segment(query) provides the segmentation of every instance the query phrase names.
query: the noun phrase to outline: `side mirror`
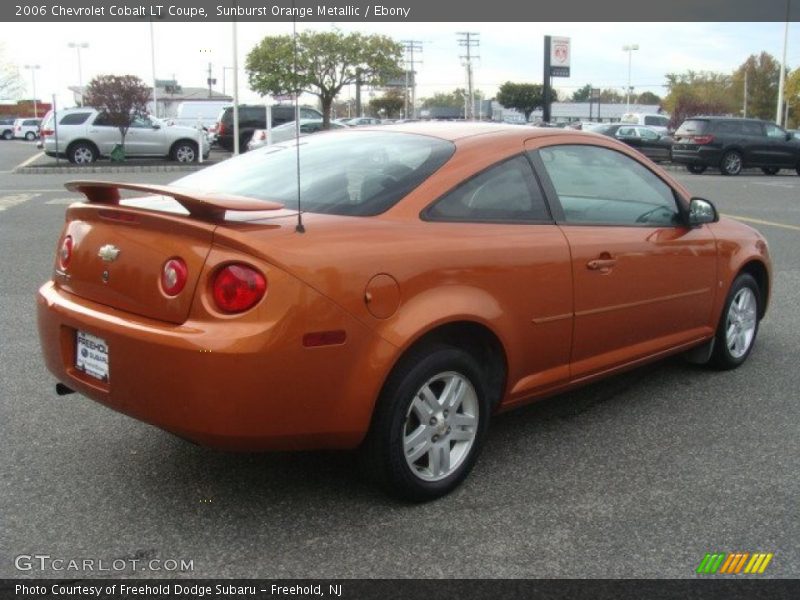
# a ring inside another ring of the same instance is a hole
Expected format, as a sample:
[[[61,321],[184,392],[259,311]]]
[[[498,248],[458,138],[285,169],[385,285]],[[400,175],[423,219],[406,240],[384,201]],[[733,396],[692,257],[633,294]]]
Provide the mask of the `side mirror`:
[[[152,126],[152,129],[157,130],[161,128],[160,124],[156,123],[154,123],[150,126]]]
[[[703,198],[693,197],[690,201],[690,208],[688,218],[689,225],[693,227],[708,223],[713,223],[719,221],[719,215],[714,205],[709,201]]]

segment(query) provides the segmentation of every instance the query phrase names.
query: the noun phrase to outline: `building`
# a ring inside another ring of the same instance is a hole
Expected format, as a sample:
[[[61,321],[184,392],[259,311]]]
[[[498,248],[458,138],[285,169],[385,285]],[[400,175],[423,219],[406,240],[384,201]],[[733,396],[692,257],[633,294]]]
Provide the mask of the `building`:
[[[184,87],[175,85],[175,86],[156,87],[156,95],[158,110],[154,110],[152,98],[148,105],[148,112],[162,118],[176,118],[178,106],[183,102],[206,101],[213,101],[234,102],[232,97],[215,91],[200,87]],[[72,86],[68,89],[73,93],[75,104],[79,105],[86,86],[82,88],[78,86]]]

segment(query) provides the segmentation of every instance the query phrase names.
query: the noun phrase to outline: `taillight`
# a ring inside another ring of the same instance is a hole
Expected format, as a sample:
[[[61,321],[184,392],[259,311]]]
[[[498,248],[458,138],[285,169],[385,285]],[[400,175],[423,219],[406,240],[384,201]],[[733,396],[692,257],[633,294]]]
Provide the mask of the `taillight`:
[[[217,126],[217,133],[220,137],[221,136],[225,135],[226,131],[226,128],[223,122],[219,122]]]
[[[700,145],[704,145],[713,142],[714,138],[714,135],[701,135],[699,136],[694,136],[692,139],[693,143]]]
[[[262,141],[265,140],[266,140],[266,132],[262,130],[261,132],[260,130],[260,135],[258,139]]]
[[[182,291],[187,281],[188,269],[184,261],[179,258],[173,258],[166,261],[162,270],[161,279],[161,286],[164,292],[170,296],[175,296]]]
[[[59,250],[58,257],[59,265],[62,270],[66,270],[71,260],[73,251],[73,238],[68,235],[64,239]]]
[[[267,288],[267,282],[265,276],[251,267],[241,264],[230,264],[221,269],[214,278],[213,287],[213,296],[217,306],[221,311],[229,313],[236,313],[248,310],[263,298]]]
[[[40,133],[41,136],[51,136],[55,133],[53,129],[42,129]]]

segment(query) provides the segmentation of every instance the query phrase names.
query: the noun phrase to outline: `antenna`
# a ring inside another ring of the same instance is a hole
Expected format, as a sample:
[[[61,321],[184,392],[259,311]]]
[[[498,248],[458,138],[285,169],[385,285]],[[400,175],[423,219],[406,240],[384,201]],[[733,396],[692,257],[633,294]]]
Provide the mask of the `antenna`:
[[[295,107],[295,136],[296,156],[297,178],[297,199],[298,207],[297,222],[295,230],[299,233],[305,233],[305,228],[302,221],[301,194],[300,165],[300,145],[299,140],[300,134],[299,113],[299,92],[297,62],[298,51],[297,46],[297,35],[296,28],[297,12],[295,6],[295,0],[292,0],[293,30],[293,64]]]

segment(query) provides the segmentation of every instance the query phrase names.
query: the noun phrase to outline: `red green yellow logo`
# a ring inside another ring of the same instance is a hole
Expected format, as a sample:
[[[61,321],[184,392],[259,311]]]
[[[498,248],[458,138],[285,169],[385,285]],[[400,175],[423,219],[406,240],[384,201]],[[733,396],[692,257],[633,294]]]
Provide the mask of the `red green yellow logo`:
[[[773,553],[758,553],[737,552],[733,553],[706,553],[696,571],[699,574],[763,574],[774,555]]]

